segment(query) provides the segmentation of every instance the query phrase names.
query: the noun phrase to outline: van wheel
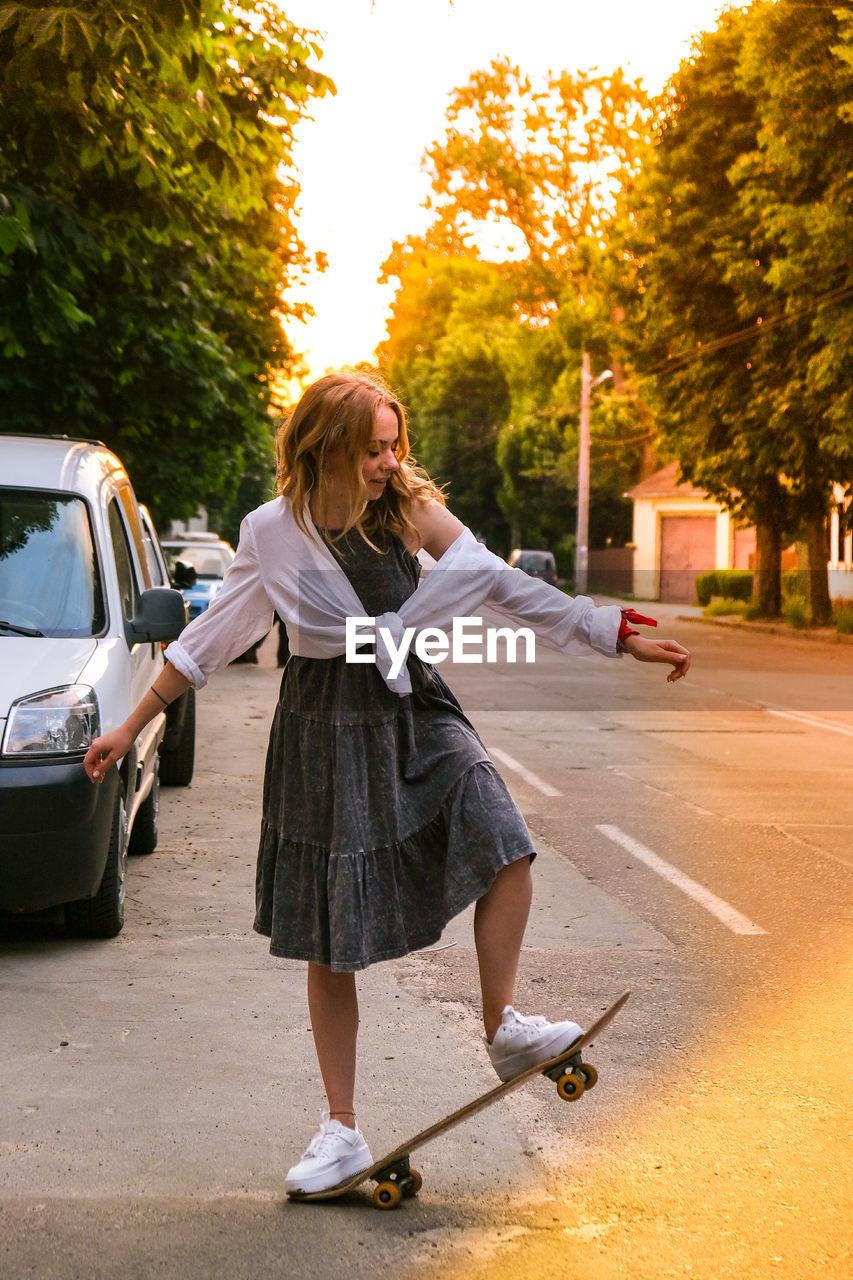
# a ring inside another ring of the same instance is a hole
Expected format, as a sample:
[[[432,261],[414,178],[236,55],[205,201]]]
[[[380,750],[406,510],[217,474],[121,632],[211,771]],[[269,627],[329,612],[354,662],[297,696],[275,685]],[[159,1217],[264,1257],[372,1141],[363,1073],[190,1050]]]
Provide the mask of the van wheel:
[[[158,844],[160,804],[160,762],[158,757],[154,764],[154,778],[151,790],[138,809],[133,824],[129,840],[128,851],[130,855],[148,855],[154,852]]]
[[[100,886],[94,898],[81,900],[65,904],[66,929],[77,936],[93,938],[107,938],[116,936],[122,929],[125,917],[126,878],[128,843],[127,819],[123,793],[120,788],[116,799],[106,864]]]
[[[191,688],[185,693],[186,701],[179,738],[173,743],[162,745],[160,751],[160,781],[167,786],[188,786],[192,780],[194,768],[196,718],[195,690]]]

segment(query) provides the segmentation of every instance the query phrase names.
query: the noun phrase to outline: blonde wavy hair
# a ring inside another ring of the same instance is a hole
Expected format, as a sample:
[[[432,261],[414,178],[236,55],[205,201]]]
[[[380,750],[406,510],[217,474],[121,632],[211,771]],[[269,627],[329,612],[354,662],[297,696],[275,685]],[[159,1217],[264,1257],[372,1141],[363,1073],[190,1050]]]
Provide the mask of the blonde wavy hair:
[[[406,541],[418,535],[409,517],[413,501],[435,499],[444,503],[443,494],[411,456],[404,408],[380,375],[342,371],[324,376],[306,389],[287,421],[276,432],[277,487],[279,494],[290,499],[294,516],[302,530],[308,532],[303,509],[313,493],[323,509],[329,455],[334,451],[343,450],[350,514],[345,526],[329,540],[336,541],[354,528],[370,543],[370,535],[392,533]],[[399,433],[396,455],[399,464],[379,498],[369,501],[360,469],[375,437],[377,412],[384,406],[392,410],[397,418]]]

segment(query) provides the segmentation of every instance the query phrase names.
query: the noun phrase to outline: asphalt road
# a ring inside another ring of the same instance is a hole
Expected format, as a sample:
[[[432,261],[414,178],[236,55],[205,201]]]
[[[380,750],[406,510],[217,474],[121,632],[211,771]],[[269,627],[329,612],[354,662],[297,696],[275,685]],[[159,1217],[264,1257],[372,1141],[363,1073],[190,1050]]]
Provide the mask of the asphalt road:
[[[259,665],[224,670],[199,699],[199,769],[191,789],[165,792],[161,845],[152,857],[131,862],[128,924],[114,942],[80,943],[44,921],[17,926],[1,937],[0,1271],[11,1280],[83,1277],[323,1277],[631,1277],[845,1277],[851,1275],[851,871],[853,867],[853,648],[678,622],[663,627],[697,654],[689,680],[669,687],[660,668],[588,657],[572,662],[540,650],[534,667],[459,667],[447,674],[510,784],[537,841],[536,897],[518,991],[518,1007],[588,1023],[622,989],[632,989],[630,1003],[590,1053],[600,1084],[577,1104],[561,1104],[551,1084],[538,1080],[421,1151],[422,1193],[393,1213],[377,1213],[363,1194],[332,1206],[288,1204],[280,1184],[322,1111],[299,964],[271,959],[251,927],[255,845],[265,740],[279,678],[268,646]],[[480,1037],[475,962],[467,914],[448,927],[443,948],[371,969],[362,979],[360,1122],[377,1154],[495,1083]]]

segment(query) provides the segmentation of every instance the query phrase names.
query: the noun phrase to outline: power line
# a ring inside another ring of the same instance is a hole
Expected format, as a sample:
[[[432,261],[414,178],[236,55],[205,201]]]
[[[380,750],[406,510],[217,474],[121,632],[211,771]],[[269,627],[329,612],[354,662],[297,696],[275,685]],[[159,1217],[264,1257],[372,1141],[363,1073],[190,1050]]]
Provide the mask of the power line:
[[[833,302],[838,302],[853,294],[853,281],[826,291],[795,311],[779,313],[766,319],[762,317],[747,327],[699,344],[695,350],[679,355],[670,354],[663,360],[652,366],[642,375],[641,380],[668,373],[674,373],[694,362],[719,351],[751,341],[765,333],[775,331],[790,322],[803,317]]]

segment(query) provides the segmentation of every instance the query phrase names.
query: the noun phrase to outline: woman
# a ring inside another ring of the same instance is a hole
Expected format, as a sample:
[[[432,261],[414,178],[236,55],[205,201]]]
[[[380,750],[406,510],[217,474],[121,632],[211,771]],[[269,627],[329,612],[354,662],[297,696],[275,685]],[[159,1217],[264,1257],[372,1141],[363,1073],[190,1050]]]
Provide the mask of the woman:
[[[307,390],[277,440],[279,496],[244,520],[237,553],[218,598],[166,651],[167,665],[124,726],[94,741],[84,763],[96,783],[124,756],[144,725],[190,685],[197,687],[268,631],[273,610],[286,622],[291,654],[283,676],[267,757],[256,887],[256,930],[269,937],[273,955],[306,960],[312,1029],[329,1111],[303,1157],[287,1174],[285,1190],[308,1192],[334,1187],[373,1162],[354,1111],[358,1008],[355,972],[370,965],[435,943],[449,919],[476,901],[474,929],[488,1053],[502,1080],[563,1051],[581,1032],[575,1023],[523,1017],[512,1008],[516,973],[531,899],[534,850],[525,824],[479,738],[436,669],[397,643],[427,625],[446,625],[484,602],[521,621],[558,649],[584,644],[614,657],[622,650],[643,661],[670,664],[670,682],[687,673],[691,655],[674,641],[652,642],[631,629],[620,609],[572,598],[499,562],[450,512],[436,486],[412,465],[403,408],[382,381],[358,373],[329,374]],[[376,649],[353,652],[346,618],[376,619]],[[438,562],[421,586],[415,553],[423,548]]]

